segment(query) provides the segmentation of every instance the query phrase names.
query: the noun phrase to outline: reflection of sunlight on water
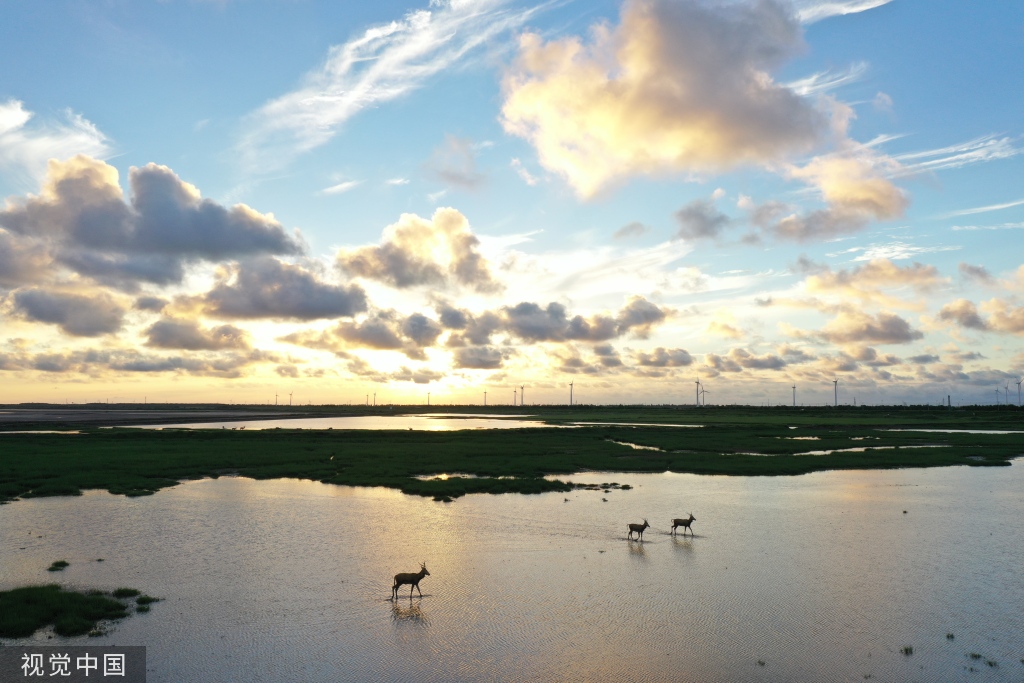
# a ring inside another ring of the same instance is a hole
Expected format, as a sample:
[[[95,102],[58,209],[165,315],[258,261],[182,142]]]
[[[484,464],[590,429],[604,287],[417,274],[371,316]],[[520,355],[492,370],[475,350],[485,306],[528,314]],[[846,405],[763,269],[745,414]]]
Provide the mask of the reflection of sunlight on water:
[[[78,498],[29,499],[0,508],[0,589],[36,582],[57,556],[71,563],[61,578],[71,585],[110,589],[129,585],[165,599],[150,612],[115,624],[107,637],[61,641],[71,644],[147,644],[150,683],[243,679],[284,682],[346,680],[400,681],[677,680],[713,681],[782,680],[964,680],[964,654],[975,651],[1007,664],[986,672],[987,680],[1011,680],[1024,643],[1024,586],[1021,582],[1024,467],[834,472],[763,478],[665,474],[577,473],[572,479],[586,484],[629,480],[634,490],[561,494],[467,496],[447,505],[385,489],[342,487],[294,479],[257,481],[235,477],[190,482],[135,500],[92,491]],[[387,600],[395,573],[414,571],[424,561],[432,574],[421,585],[424,595]],[[669,535],[670,521],[692,511],[700,520],[697,536]],[[651,521],[643,542],[625,540],[626,522]],[[913,659],[898,654],[904,644],[914,645]]]
[[[246,420],[237,420],[218,422],[151,425],[131,425],[135,428],[160,430],[165,429],[246,429],[254,430],[283,429],[307,429],[406,430],[443,431],[489,429],[538,428],[564,428],[558,425],[549,425],[540,421],[492,416],[485,417],[477,415],[464,417],[431,414],[425,415],[367,416]]]

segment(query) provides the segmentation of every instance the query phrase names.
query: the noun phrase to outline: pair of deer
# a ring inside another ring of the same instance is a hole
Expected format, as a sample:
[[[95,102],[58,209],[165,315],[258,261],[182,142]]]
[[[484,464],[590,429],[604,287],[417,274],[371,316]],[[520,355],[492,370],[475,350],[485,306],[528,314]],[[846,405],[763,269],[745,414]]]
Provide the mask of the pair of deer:
[[[676,533],[676,528],[680,526],[684,527],[684,536],[688,528],[693,535],[691,525],[696,519],[691,512],[688,519],[674,519],[672,525],[672,533]],[[650,526],[645,518],[643,524],[638,524],[632,523],[628,524],[628,528],[629,532],[627,538],[632,541],[632,534],[637,532],[639,540],[642,540],[643,531]]]

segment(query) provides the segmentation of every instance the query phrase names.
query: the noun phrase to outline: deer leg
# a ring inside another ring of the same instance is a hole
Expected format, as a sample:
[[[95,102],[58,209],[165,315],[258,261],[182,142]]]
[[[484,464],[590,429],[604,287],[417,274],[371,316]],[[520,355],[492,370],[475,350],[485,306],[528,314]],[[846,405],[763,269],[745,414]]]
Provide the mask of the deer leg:
[[[421,598],[422,596],[421,588],[420,590],[417,582],[416,587],[416,588],[420,596]]]

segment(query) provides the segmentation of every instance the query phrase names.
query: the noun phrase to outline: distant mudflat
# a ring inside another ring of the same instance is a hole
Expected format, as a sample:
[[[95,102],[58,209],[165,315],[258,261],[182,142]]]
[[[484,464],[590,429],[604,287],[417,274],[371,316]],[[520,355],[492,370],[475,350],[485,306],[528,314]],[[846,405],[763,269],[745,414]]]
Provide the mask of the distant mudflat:
[[[283,414],[270,410],[192,409],[161,408],[157,409],[106,408],[47,406],[27,408],[8,408],[0,409],[0,426],[5,425],[41,423],[51,424],[55,423],[105,425],[119,424],[124,425],[137,425],[145,422],[159,423],[186,419],[195,422],[204,422],[216,420],[288,417],[295,417],[296,413]]]

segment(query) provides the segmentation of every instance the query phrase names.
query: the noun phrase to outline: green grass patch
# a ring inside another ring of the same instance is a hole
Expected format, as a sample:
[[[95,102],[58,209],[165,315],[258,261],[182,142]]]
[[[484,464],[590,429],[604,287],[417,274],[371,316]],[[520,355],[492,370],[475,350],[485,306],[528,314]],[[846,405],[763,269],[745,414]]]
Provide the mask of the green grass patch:
[[[128,614],[125,604],[104,595],[94,595],[64,590],[59,585],[51,585],[26,587],[0,592],[0,637],[11,638],[23,638],[48,625],[53,625],[55,633],[62,636],[78,636],[94,631],[99,621],[125,618]]]
[[[570,490],[574,485],[563,478],[579,471],[634,472],[680,472],[702,474],[761,476],[796,475],[825,470],[872,469],[948,466],[1004,466],[1022,453],[1020,434],[949,434],[885,430],[912,428],[1024,429],[1024,411],[914,407],[857,408],[635,407],[529,407],[487,410],[494,415],[526,415],[554,424],[597,422],[602,424],[566,429],[465,430],[452,432],[276,429],[263,431],[98,429],[80,425],[83,434],[6,435],[0,462],[0,500],[53,495],[76,495],[90,488],[128,496],[148,495],[184,480],[233,474],[260,479],[291,477],[352,486],[382,486],[447,501],[471,493],[535,493]],[[466,473],[473,478],[430,479],[440,473]],[[701,424],[700,428],[664,427],[665,424]],[[614,422],[643,423],[637,427],[618,425]],[[825,456],[807,452],[833,450]]]
[[[122,599],[127,598],[138,596],[140,595],[140,591],[135,589],[129,588],[118,588],[111,594],[116,598]]]
[[[69,563],[63,560],[53,562],[47,570],[51,572],[61,571],[68,567]]]
[[[140,595],[136,600],[136,605],[148,605],[152,603],[160,601],[160,598],[157,598],[146,595]]]

